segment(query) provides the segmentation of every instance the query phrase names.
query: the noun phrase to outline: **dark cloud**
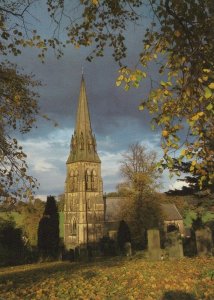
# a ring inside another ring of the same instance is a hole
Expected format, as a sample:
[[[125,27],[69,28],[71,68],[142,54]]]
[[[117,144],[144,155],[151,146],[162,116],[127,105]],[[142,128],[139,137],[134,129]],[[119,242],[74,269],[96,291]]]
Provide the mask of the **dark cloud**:
[[[52,53],[48,53],[45,64],[38,61],[36,50],[29,49],[24,51],[22,55],[13,60],[28,73],[32,72],[42,81],[43,86],[39,88],[41,113],[45,114],[58,123],[58,127],[54,127],[52,122],[48,122],[40,118],[37,124],[38,128],[32,130],[29,134],[19,137],[27,154],[30,174],[38,178],[41,184],[38,194],[59,194],[63,192],[64,186],[66,163],[69,151],[71,137],[75,123],[75,118],[77,107],[82,69],[83,65],[93,131],[97,138],[98,149],[102,162],[102,171],[105,191],[114,190],[117,182],[121,180],[119,174],[119,164],[122,152],[126,151],[129,145],[138,141],[150,149],[155,149],[160,153],[160,136],[150,130],[150,117],[147,113],[138,111],[138,107],[148,92],[150,83],[147,79],[144,85],[137,89],[133,88],[126,92],[120,87],[114,86],[119,67],[112,59],[110,50],[106,51],[105,57],[96,59],[91,63],[87,63],[85,58],[91,49],[75,49],[68,47],[65,51],[64,57],[59,60]],[[135,65],[138,53],[141,49],[142,41],[141,28],[134,31],[128,36],[129,54],[126,64]],[[152,71],[156,77],[157,71],[154,67]]]

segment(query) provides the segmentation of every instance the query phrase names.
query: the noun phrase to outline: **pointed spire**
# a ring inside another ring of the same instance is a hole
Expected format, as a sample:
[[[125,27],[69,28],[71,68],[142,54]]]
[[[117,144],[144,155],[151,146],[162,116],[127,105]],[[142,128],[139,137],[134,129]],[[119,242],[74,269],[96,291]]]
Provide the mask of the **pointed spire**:
[[[68,162],[75,161],[88,161],[101,162],[96,151],[96,142],[95,137],[92,132],[90,117],[86,92],[85,82],[83,72],[82,74],[79,98],[76,120],[75,130],[71,140],[71,151]]]
[[[91,125],[89,113],[87,98],[86,93],[86,89],[85,85],[84,76],[82,75],[80,90],[78,108],[77,113],[75,130],[77,135],[80,136],[82,132],[85,137],[86,133],[91,132]]]

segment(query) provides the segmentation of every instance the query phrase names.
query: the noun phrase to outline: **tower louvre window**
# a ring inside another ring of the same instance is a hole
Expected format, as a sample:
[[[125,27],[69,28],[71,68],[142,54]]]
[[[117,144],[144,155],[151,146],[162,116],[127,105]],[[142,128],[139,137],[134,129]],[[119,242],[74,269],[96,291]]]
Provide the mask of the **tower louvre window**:
[[[73,227],[73,234],[76,234],[77,232],[77,227],[76,220],[74,217],[73,221],[73,225],[72,223]]]
[[[78,171],[76,170],[74,174],[74,191],[77,191],[78,189]]]
[[[91,181],[92,177],[91,179],[91,174],[90,170],[86,170],[85,176],[86,186],[86,190],[91,190],[92,180]]]
[[[70,192],[74,191],[74,172],[72,169],[70,173],[69,186],[69,192],[72,191]]]
[[[97,175],[95,170],[92,170],[91,175],[91,189],[94,191],[98,190],[97,189]]]

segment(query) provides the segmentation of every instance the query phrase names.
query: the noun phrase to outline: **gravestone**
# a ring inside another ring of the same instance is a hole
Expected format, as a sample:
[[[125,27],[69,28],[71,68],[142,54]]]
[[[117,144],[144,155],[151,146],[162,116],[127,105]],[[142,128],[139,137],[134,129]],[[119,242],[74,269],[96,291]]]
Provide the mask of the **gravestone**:
[[[165,251],[167,255],[168,255],[169,259],[176,259],[183,258],[183,248],[181,236],[179,232],[177,231],[171,231],[173,232],[169,232],[166,234]]]
[[[197,250],[197,254],[200,256],[212,255],[213,242],[212,239],[212,233],[210,229],[211,228],[206,227],[195,231],[196,242]]]
[[[148,241],[148,250],[149,258],[152,260],[160,260],[161,258],[162,251],[160,247],[160,235],[159,230],[155,229],[151,229],[147,231]]]
[[[126,257],[127,255],[127,257],[132,255],[131,243],[130,242],[126,242],[124,246],[124,251]]]

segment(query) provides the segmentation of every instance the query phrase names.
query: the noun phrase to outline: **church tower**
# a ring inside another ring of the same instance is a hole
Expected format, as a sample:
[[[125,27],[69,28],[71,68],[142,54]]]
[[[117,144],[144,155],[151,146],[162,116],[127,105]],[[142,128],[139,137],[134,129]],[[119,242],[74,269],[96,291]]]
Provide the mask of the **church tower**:
[[[71,139],[70,153],[67,162],[67,172],[65,186],[64,224],[64,241],[66,249],[73,249],[78,246],[85,247],[100,241],[98,240],[103,236],[104,216],[103,189],[103,185],[101,175],[101,162],[97,152],[97,148],[95,136],[92,131],[88,106],[85,83],[83,76],[82,75],[76,121],[74,133]]]

